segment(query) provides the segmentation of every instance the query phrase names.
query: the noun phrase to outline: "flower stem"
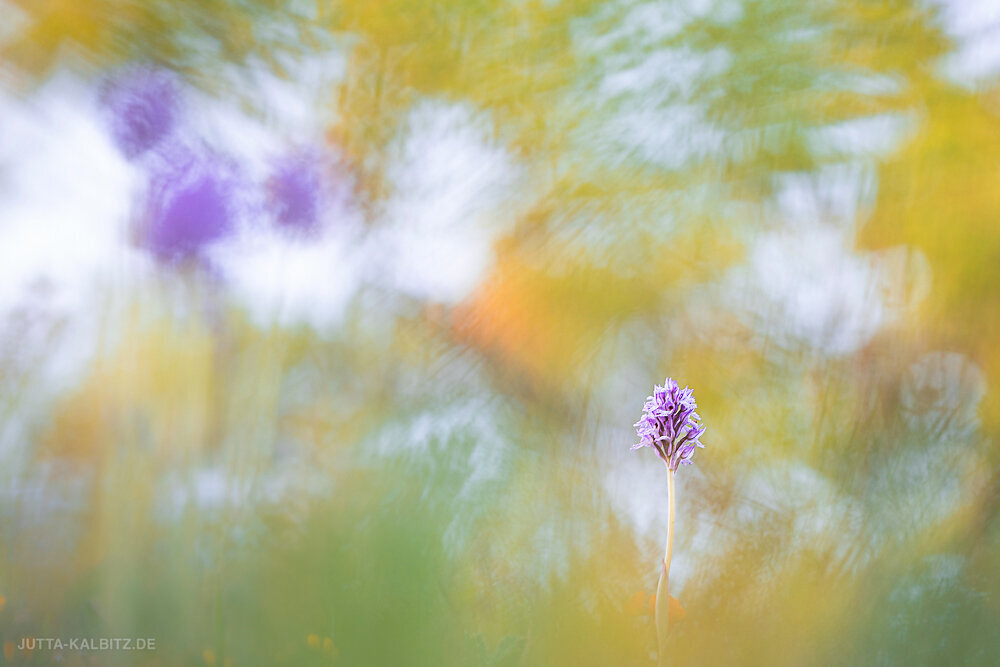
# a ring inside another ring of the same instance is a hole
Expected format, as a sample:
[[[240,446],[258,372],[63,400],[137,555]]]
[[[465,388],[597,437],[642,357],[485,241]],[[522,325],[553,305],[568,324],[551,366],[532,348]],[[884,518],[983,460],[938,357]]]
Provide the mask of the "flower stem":
[[[655,617],[659,650],[659,664],[664,664],[666,653],[666,641],[669,628],[669,595],[668,590],[669,572],[672,555],[672,547],[674,528],[675,505],[674,473],[667,465],[668,479],[668,510],[666,547],[656,594]]]

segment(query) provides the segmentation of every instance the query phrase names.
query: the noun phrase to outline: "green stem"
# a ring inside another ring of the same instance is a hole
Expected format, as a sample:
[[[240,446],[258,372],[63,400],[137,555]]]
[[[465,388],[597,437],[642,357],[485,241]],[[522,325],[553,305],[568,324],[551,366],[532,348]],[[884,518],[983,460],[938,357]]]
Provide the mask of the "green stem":
[[[657,632],[659,651],[659,662],[662,666],[665,660],[667,635],[669,628],[669,595],[668,590],[669,572],[672,555],[672,547],[674,528],[675,505],[674,472],[668,467],[668,504],[667,537],[664,558],[662,562],[661,572],[657,588],[655,610],[655,621]]]

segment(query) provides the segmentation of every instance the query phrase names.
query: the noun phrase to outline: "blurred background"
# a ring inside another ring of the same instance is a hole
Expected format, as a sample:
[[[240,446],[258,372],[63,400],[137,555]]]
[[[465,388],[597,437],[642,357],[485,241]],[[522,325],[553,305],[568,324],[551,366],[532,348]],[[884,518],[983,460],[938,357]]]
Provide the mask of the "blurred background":
[[[990,665],[1000,652],[1000,402],[1000,5],[972,0],[605,0],[293,0],[0,0],[0,661],[44,665],[655,665],[658,656],[651,607],[666,530],[666,474],[651,450],[629,451],[644,399],[667,374],[694,388],[707,431],[694,465],[679,471],[671,592],[680,602],[666,658],[673,665]],[[24,649],[27,638],[155,638],[154,652]]]

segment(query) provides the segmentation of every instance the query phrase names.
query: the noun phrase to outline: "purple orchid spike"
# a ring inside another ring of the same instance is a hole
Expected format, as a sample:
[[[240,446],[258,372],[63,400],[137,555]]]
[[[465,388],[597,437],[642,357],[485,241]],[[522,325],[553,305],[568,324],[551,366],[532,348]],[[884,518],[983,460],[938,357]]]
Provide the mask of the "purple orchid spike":
[[[178,91],[174,74],[169,71],[157,69],[150,66],[134,66],[110,81],[103,91],[102,100],[108,112],[112,137],[116,145],[127,159],[134,159],[153,148],[171,133],[176,123],[179,109]]]
[[[673,379],[668,377],[662,386],[655,385],[653,395],[648,397],[644,405],[642,418],[634,425],[640,441],[632,447],[633,451],[642,447],[653,447],[672,472],[676,471],[681,464],[690,464],[696,448],[705,447],[699,440],[706,428],[699,423],[701,418],[696,411],[697,405],[691,389],[686,387],[682,390]]]
[[[675,509],[675,474],[680,464],[690,464],[696,448],[705,446],[699,441],[705,430],[696,411],[697,405],[691,389],[687,387],[681,389],[674,379],[667,377],[663,386],[655,384],[653,394],[645,401],[642,418],[634,425],[640,441],[631,448],[652,447],[667,466],[667,537],[656,594],[655,617],[661,665],[666,654],[667,638],[670,628],[669,597],[669,574],[672,557]]]

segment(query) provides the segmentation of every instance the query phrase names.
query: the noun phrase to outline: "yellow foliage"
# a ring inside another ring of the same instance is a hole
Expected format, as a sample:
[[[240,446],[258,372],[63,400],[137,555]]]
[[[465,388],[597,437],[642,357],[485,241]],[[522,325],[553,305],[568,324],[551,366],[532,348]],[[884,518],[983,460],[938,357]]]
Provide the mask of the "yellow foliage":
[[[137,447],[154,453],[159,461],[177,461],[204,448],[210,435],[214,410],[216,380],[214,359],[215,339],[203,325],[195,322],[183,323],[171,318],[135,316],[124,330],[120,341],[107,353],[95,360],[92,372],[80,387],[64,399],[54,415],[51,428],[45,440],[45,449],[52,454],[99,460],[114,453],[120,446]]]

